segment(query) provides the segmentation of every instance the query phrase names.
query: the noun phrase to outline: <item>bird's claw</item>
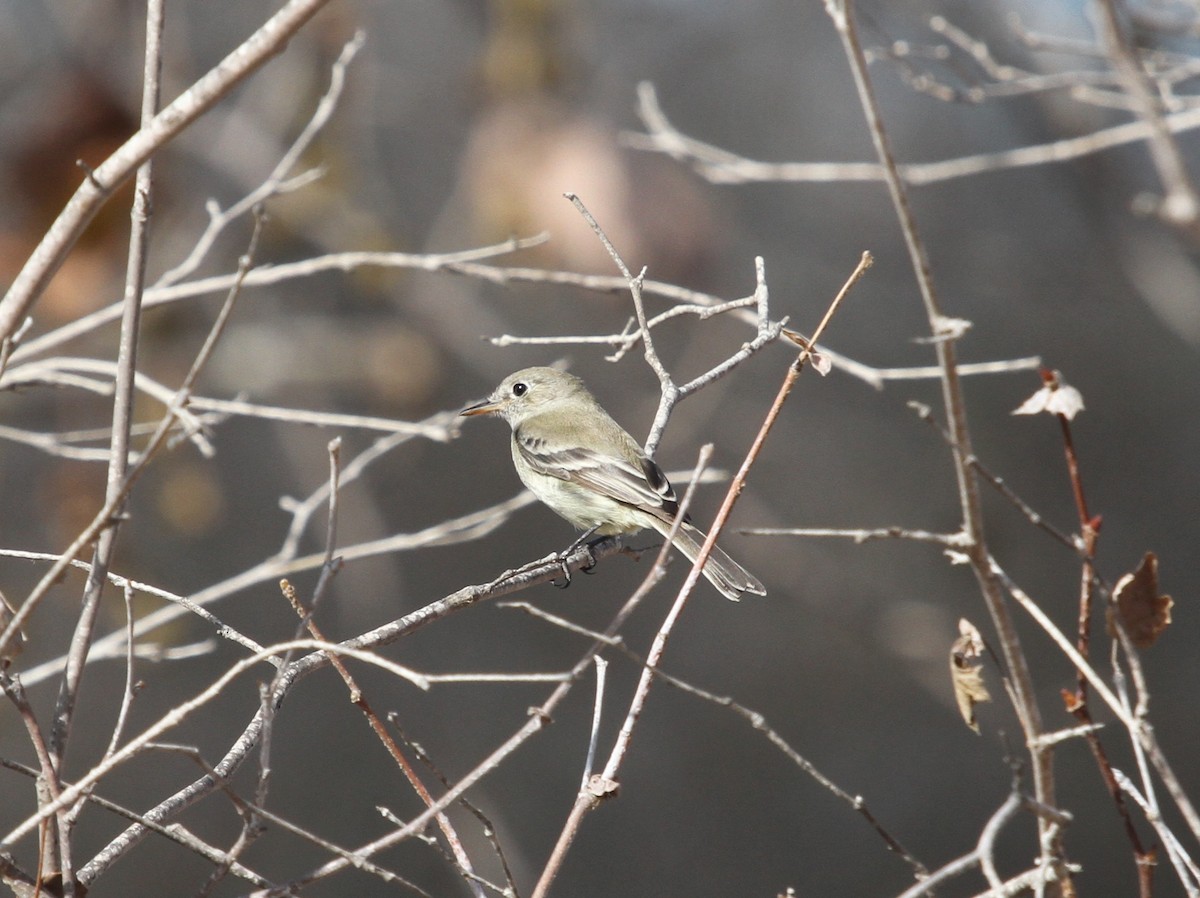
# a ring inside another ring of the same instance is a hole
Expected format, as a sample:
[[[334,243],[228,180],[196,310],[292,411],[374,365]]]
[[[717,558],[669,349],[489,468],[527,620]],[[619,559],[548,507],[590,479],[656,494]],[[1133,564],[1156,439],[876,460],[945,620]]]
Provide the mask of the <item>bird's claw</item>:
[[[579,570],[588,575],[592,575],[598,562],[592,550],[592,545],[589,543],[582,547],[587,553],[588,559],[586,563],[580,566]]]
[[[557,560],[563,575],[561,583],[558,579],[551,579],[552,585],[559,589],[565,589],[569,587],[571,583],[571,574],[567,562],[567,555],[561,555]]]
[[[587,561],[579,566],[579,570],[588,575],[592,575],[598,562],[594,554],[590,543],[585,543],[581,545],[574,545],[558,555],[555,560],[561,569],[563,577],[561,581],[555,579],[551,581],[556,588],[565,589],[570,586],[572,579],[569,563],[571,556],[577,551],[581,549],[587,553]]]

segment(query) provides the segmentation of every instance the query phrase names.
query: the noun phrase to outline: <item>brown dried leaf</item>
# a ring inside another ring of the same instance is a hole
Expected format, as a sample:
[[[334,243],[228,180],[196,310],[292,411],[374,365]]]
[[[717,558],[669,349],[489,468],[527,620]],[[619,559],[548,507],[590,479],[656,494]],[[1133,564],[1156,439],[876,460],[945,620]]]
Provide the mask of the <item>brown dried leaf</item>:
[[[809,351],[808,360],[812,367],[822,376],[828,375],[832,369],[832,362],[830,358],[817,350],[816,346],[803,335],[789,328],[784,327],[782,331],[783,336],[802,348]]]
[[[1121,577],[1116,586],[1113,595],[1114,603],[1109,610],[1108,632],[1112,637],[1117,636],[1112,614],[1118,614],[1125,630],[1137,648],[1146,648],[1152,645],[1171,622],[1172,598],[1159,593],[1157,572],[1158,562],[1155,552],[1147,552],[1136,570]]]
[[[1060,695],[1063,701],[1065,710],[1069,713],[1073,714],[1085,706],[1084,705],[1079,692],[1063,688],[1060,691]]]
[[[958,707],[967,725],[978,734],[980,730],[975,714],[975,704],[990,701],[991,697],[982,679],[982,665],[971,662],[981,656],[984,650],[983,640],[978,630],[964,618],[959,621],[960,636],[953,643],[950,653],[951,678]]]

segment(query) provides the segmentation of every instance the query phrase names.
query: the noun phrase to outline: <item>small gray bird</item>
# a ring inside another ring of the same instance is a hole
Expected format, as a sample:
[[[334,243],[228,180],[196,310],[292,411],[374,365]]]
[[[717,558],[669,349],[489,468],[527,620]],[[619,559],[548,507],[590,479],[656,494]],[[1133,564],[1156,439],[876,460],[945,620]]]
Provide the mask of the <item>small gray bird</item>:
[[[596,401],[579,377],[550,368],[533,366],[506,377],[488,399],[463,409],[462,416],[498,415],[512,428],[511,448],[514,465],[522,482],[536,497],[578,529],[602,536],[631,533],[650,528],[667,537],[678,513],[677,496],[663,471]],[[737,601],[742,593],[766,594],[762,583],[714,545],[702,573],[727,598]],[[706,535],[685,520],[674,535],[673,545],[694,563]]]

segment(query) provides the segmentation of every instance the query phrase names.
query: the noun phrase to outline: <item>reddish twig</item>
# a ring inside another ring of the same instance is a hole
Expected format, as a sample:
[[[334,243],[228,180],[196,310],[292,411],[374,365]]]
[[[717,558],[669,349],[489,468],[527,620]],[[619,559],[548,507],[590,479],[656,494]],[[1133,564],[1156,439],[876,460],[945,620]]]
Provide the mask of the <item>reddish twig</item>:
[[[1088,727],[1084,735],[1106,789],[1112,799],[1132,848],[1141,898],[1152,898],[1155,852],[1147,852],[1134,824],[1125,796],[1094,722],[1088,704],[1088,682],[1083,670],[1076,669],[1076,689],[1073,697],[1067,690],[1063,691],[1068,711],[1083,725]],[[1083,545],[1080,585],[1077,642],[1078,653],[1085,659],[1090,658],[1091,623],[1097,578],[1094,562],[1101,521],[1099,516],[1093,517],[1088,508],[1079,461],[1071,430],[1070,417],[1061,412],[1056,414],[1061,430],[1067,472],[1077,513]],[[1053,390],[1059,387],[1059,378],[1056,372],[1043,368],[1041,376],[1046,388]]]

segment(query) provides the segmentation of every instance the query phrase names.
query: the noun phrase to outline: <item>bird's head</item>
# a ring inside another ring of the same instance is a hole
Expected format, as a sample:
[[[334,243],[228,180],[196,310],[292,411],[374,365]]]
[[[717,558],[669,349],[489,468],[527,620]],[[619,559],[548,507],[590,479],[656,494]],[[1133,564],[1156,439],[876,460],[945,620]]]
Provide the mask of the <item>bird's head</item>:
[[[547,367],[533,367],[520,370],[506,377],[487,399],[467,407],[460,412],[461,416],[494,415],[504,418],[514,429],[529,417],[540,414],[559,402],[575,396],[590,397],[581,379],[571,374]]]

